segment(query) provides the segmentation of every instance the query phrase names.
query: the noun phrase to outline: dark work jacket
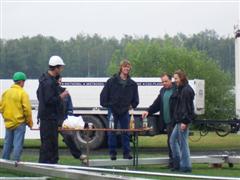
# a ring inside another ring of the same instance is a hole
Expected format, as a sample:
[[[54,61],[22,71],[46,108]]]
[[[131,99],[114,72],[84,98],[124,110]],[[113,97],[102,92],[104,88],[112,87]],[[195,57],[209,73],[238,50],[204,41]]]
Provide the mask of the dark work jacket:
[[[109,79],[107,81],[100,95],[100,102],[101,106],[108,108],[111,108],[112,112],[116,115],[121,115],[127,112],[128,112],[130,105],[134,108],[136,108],[139,103],[138,87],[135,81],[133,81],[129,76],[128,78],[125,86],[123,88],[123,86],[120,82],[120,77],[117,73],[117,75],[115,75]]]
[[[195,94],[193,90],[189,84],[188,83],[184,85],[177,87],[177,88],[175,92],[172,96],[171,102],[171,113],[173,114],[172,118],[173,117],[174,124],[179,123],[190,124],[195,117],[194,110],[194,102],[193,102]]]
[[[160,131],[161,133],[164,129],[164,128],[166,125],[163,119],[163,98],[164,94],[167,89],[163,87],[163,89],[162,87],[158,96],[154,101],[152,105],[150,106],[149,107],[147,111],[148,111],[149,115],[151,115],[155,113],[160,111],[159,122],[157,123],[159,127],[158,128]],[[171,120],[169,124],[173,122],[172,119],[171,108],[170,106],[170,116]],[[176,89],[175,84],[173,84],[173,95]],[[172,97],[171,95],[169,105],[171,106],[171,101]]]
[[[66,119],[67,119],[68,115],[72,115],[73,113],[73,106],[71,98],[71,96],[70,95],[66,96],[62,101],[61,99],[60,110],[60,118],[58,119],[59,123],[58,122],[59,126],[62,126],[63,121]],[[60,86],[58,87],[60,92],[60,93],[64,92],[66,89]]]
[[[61,101],[60,94],[57,81],[56,81],[55,77],[50,76],[48,73],[44,73],[39,79],[39,85],[37,91],[37,97],[39,102],[38,111],[38,119],[43,120],[58,120],[61,116]]]

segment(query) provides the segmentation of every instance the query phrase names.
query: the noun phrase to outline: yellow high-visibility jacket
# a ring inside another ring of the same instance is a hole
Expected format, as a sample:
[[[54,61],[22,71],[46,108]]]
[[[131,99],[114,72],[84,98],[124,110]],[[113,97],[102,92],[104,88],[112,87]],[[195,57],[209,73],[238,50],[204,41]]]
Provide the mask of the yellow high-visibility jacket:
[[[29,126],[32,127],[33,124],[32,119],[32,115],[31,106],[28,94],[26,92],[22,87],[16,84],[14,84],[9,89],[4,92],[0,101],[0,113],[2,113],[4,120],[6,128],[13,129],[17,128],[20,124],[25,123]]]

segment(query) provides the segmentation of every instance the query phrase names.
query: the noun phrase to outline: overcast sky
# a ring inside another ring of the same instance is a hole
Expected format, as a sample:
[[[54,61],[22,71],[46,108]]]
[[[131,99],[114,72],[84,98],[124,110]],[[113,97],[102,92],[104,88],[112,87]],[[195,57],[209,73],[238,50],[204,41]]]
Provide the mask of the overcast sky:
[[[26,2],[5,0],[1,0],[1,38],[7,39],[18,38],[25,36],[34,36],[38,34],[49,36],[53,36],[59,39],[66,40],[80,33],[91,34],[96,33],[108,37],[114,36],[120,38],[125,34],[140,36],[147,34],[152,37],[161,37],[165,34],[175,35],[178,31],[188,35],[199,32],[206,29],[215,29],[217,33],[223,36],[233,36],[233,26],[237,23],[240,18],[239,9],[240,7],[239,2],[213,2],[209,3],[205,2],[170,2],[163,2],[159,3],[155,2],[83,2],[60,2],[62,1],[47,3],[49,2]]]

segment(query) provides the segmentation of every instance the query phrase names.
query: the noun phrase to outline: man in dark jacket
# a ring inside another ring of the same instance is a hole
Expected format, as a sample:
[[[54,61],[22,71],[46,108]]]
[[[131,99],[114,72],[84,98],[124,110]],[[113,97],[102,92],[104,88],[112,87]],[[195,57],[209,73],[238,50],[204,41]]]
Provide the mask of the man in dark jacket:
[[[75,159],[79,159],[81,161],[85,164],[87,163],[87,156],[83,154],[82,153],[82,152],[77,146],[75,142],[74,143],[73,133],[69,131],[61,131],[60,134],[62,135],[63,139],[63,141],[67,146],[70,151],[70,152]],[[69,115],[73,115],[73,106],[70,94],[69,95],[65,97],[62,101],[62,117],[57,121],[59,121],[58,123],[59,127],[62,127],[63,121],[68,118]],[[60,93],[64,92],[66,90],[65,88],[61,86],[62,80],[61,76],[59,74],[56,78],[57,81],[59,85],[59,89]]]
[[[160,131],[162,131],[166,128],[168,139],[167,139],[169,158],[169,166],[171,169],[172,165],[172,153],[170,145],[170,138],[173,128],[172,116],[171,111],[171,106],[170,108],[171,102],[171,97],[175,90],[175,86],[172,82],[172,76],[166,73],[164,73],[161,75],[161,79],[163,87],[161,88],[160,93],[153,103],[148,109],[147,111],[143,112],[142,117],[142,118],[146,118],[148,116],[160,111],[160,115],[159,117],[160,123],[158,124],[161,124]]]
[[[194,118],[194,106],[193,102],[195,94],[193,90],[189,84],[186,76],[184,72],[180,70],[179,70],[174,73],[174,77],[176,84],[177,88],[175,93],[173,94],[174,104],[172,111],[173,114],[174,128],[170,138],[170,143],[172,151],[173,161],[173,171],[190,172],[191,172],[192,169],[190,157],[190,151],[188,142],[189,130],[189,125]]]
[[[130,118],[129,113],[129,109],[136,108],[139,103],[138,88],[136,83],[130,78],[129,73],[131,69],[131,63],[127,60],[123,60],[120,64],[120,72],[109,79],[106,83],[101,93],[100,98],[100,104],[104,107],[108,108],[112,112],[114,119],[114,128],[117,128],[117,124],[120,123],[120,127],[123,129],[129,129],[129,122]],[[111,131],[108,135],[108,145],[109,147],[111,160],[117,160],[116,154],[117,156],[116,148],[117,144],[116,139],[116,134]],[[132,159],[130,152],[129,133],[122,133],[123,155],[123,159]]]
[[[41,143],[39,159],[39,163],[45,163],[56,164],[58,161],[58,119],[62,116],[61,109],[61,103],[64,98],[69,95],[67,91],[60,93],[59,91],[58,84],[55,78],[58,75],[63,71],[64,63],[62,59],[58,56],[52,56],[49,61],[49,70],[45,73],[39,78],[39,86],[37,92],[37,97],[39,102],[38,111],[38,118],[40,121],[40,133]]]

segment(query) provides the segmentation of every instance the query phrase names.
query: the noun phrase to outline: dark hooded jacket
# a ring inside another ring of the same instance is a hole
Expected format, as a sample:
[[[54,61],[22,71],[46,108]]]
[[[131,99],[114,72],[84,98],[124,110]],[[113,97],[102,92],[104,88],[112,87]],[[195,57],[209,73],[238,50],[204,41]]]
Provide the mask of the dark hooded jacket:
[[[55,77],[50,76],[48,73],[45,73],[41,75],[39,79],[39,86],[37,90],[37,97],[39,102],[38,111],[38,119],[43,120],[58,120],[60,117],[61,119],[61,111],[62,101],[60,96],[60,92],[58,86],[58,84],[55,78]]]
[[[101,106],[108,108],[111,108],[112,112],[117,115],[121,115],[127,112],[128,112],[130,105],[134,108],[136,108],[139,103],[138,87],[135,81],[134,81],[129,77],[128,76],[126,84],[124,87],[120,82],[120,78],[119,74],[116,74],[107,81],[100,95],[100,102]]]
[[[189,84],[187,83],[183,85],[178,87],[177,88],[175,92],[172,96],[170,102],[171,112],[173,121],[176,125],[176,123],[181,123],[188,124],[192,122],[192,119],[193,121],[195,117],[194,110],[194,98],[195,94],[193,90]]]
[[[149,115],[151,115],[155,113],[160,111],[159,121],[157,123],[158,128],[159,132],[163,132],[165,127],[166,127],[166,124],[164,123],[163,116],[163,98],[164,94],[167,89],[163,87],[163,89],[162,87],[158,96],[154,101],[152,105],[150,106],[149,107],[147,111],[148,111]],[[173,85],[173,95],[176,89],[176,86],[174,82]],[[172,114],[170,112],[170,116],[171,120],[169,124],[173,124],[172,118]],[[172,94],[169,101],[170,105],[171,105]],[[171,112],[171,108],[170,106],[170,110]]]

